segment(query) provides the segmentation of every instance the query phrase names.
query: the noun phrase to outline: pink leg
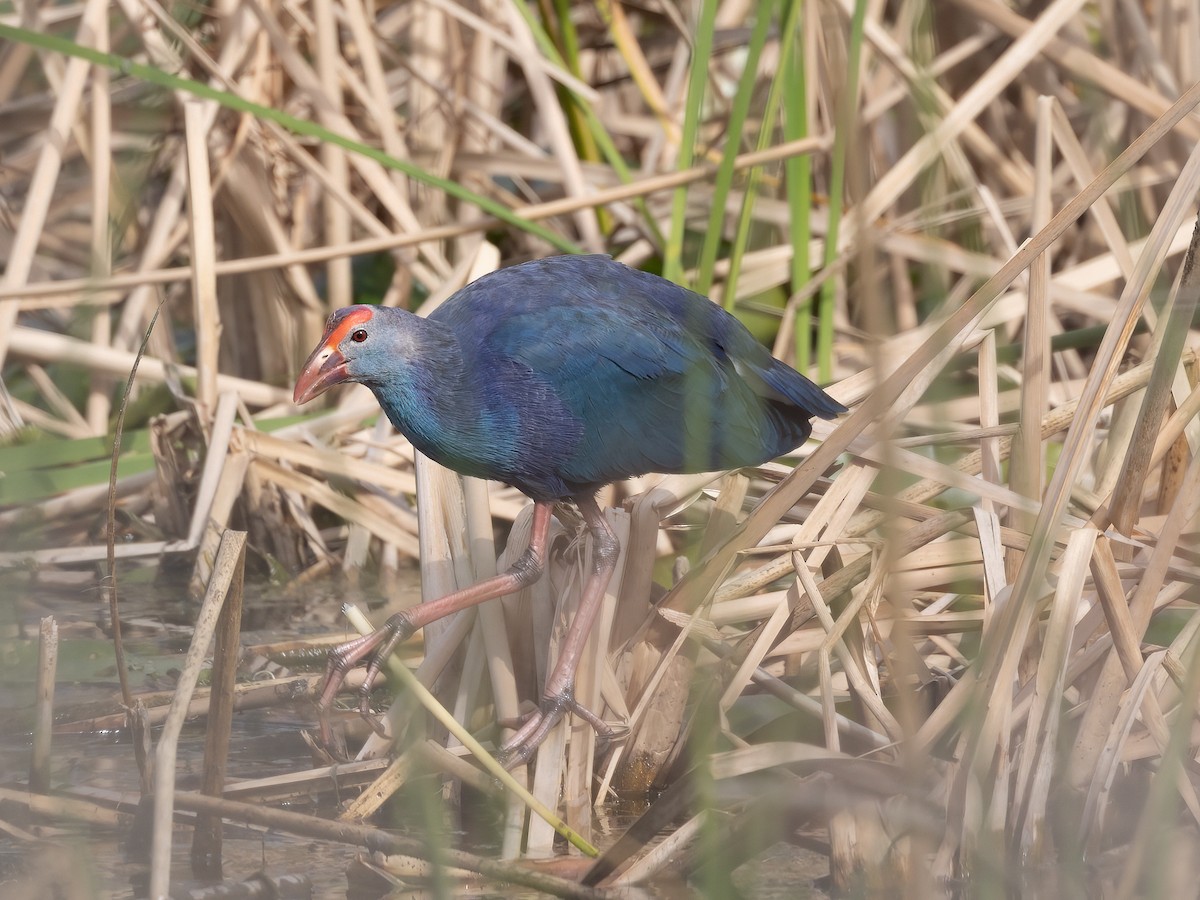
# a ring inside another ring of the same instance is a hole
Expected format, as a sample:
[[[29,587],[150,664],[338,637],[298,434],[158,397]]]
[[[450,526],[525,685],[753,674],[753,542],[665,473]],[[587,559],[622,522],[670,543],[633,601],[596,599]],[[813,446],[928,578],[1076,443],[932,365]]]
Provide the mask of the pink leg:
[[[349,670],[363,660],[369,658],[366,676],[361,691],[360,710],[367,717],[370,693],[383,665],[398,645],[425,625],[465,608],[515,592],[537,580],[543,572],[549,527],[553,503],[535,502],[529,546],[519,559],[505,572],[465,589],[451,593],[435,601],[421,604],[391,616],[377,631],[336,647],[329,653],[325,684],[317,701],[321,740],[326,748],[332,748],[328,711]]]
[[[501,754],[506,766],[511,768],[527,761],[552,728],[567,711],[575,712],[591,725],[601,737],[611,738],[614,732],[603,720],[577,702],[574,696],[574,682],[584,643],[594,622],[615,567],[619,552],[619,544],[593,497],[589,495],[574,498],[593,537],[593,570],[585,586],[578,610],[569,628],[554,668],[545,686],[541,706],[502,747]]]

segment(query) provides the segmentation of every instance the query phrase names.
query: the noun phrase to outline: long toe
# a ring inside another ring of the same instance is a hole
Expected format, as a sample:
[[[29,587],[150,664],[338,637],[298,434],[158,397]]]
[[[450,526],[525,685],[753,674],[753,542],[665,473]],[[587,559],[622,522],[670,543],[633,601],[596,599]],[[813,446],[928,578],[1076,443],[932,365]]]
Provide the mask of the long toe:
[[[333,701],[344,682],[349,671],[363,660],[367,660],[367,669],[360,693],[360,709],[378,734],[386,736],[380,725],[370,717],[367,710],[370,696],[384,663],[398,645],[414,632],[412,626],[403,612],[389,618],[382,627],[373,632],[332,648],[328,655],[326,677],[316,704],[320,727],[321,742],[332,755],[336,752],[329,716]]]
[[[555,696],[544,698],[541,708],[525,719],[521,727],[501,748],[499,758],[506,769],[511,769],[528,761],[556,724],[569,712],[573,712],[589,724],[597,733],[601,748],[605,748],[620,736],[609,725],[575,699],[573,692],[569,690]]]
[[[501,746],[498,757],[504,768],[510,770],[527,762],[537,747],[545,738],[554,724],[561,719],[564,712],[562,708],[556,709],[546,705],[527,716],[518,730]]]

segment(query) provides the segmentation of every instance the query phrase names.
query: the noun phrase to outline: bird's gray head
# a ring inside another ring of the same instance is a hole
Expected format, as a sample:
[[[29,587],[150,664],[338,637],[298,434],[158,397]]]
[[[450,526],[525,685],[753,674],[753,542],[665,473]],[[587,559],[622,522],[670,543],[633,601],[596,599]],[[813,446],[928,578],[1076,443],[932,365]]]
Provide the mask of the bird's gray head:
[[[337,310],[327,320],[323,336],[304,364],[296,382],[293,397],[295,403],[302,404],[318,396],[333,385],[345,382],[371,384],[386,376],[392,369],[413,357],[421,320],[401,310],[363,305],[356,305]]]

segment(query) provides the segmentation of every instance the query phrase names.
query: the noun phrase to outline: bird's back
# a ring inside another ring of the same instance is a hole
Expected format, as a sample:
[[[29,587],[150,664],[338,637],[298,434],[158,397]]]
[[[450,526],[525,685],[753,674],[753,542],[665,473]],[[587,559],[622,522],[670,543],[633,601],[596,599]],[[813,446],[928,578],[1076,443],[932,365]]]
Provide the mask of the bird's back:
[[[736,319],[705,298],[665,280],[599,256],[549,258],[498,271],[466,286],[428,318],[456,334],[482,413],[489,424],[477,461],[463,461],[460,446],[455,467],[510,483],[537,499],[563,497],[646,472],[695,472],[757,465],[792,449],[809,437],[811,416],[831,418],[845,409],[803,376],[773,358]]]

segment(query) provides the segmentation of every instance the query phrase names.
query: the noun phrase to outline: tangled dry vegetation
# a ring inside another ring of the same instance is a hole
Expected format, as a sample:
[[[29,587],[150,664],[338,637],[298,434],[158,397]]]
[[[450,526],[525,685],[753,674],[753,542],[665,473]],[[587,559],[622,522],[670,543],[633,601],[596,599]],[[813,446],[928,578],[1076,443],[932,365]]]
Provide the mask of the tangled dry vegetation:
[[[624,553],[578,694],[630,733],[611,754],[597,754],[589,728],[560,729],[540,752],[532,789],[586,838],[610,788],[668,790],[582,884],[636,883],[689,846],[679,870],[707,885],[781,839],[827,851],[835,888],[901,886],[913,896],[985,887],[1189,896],[1200,877],[1197,698],[1200,683],[1195,526],[1200,469],[1194,318],[1200,282],[1185,266],[1200,184],[1200,11],[1193,3],[963,0],[651,3],[471,2],[221,4],[167,11],[154,0],[22,5],[0,13],[0,153],[2,157],[0,340],[8,446],[0,451],[6,589],[23,589],[106,558],[107,452],[122,391],[156,310],[126,418],[116,486],[119,560],[185,559],[202,594],[224,529],[246,529],[252,572],[270,568],[299,584],[325,572],[390,580],[419,555],[427,598],[486,575],[496,564],[493,528],[519,553],[528,517],[520,495],[437,472],[385,427],[366,393],[344,392],[326,412],[299,417],[289,403],[291,379],[329,310],[366,297],[417,308],[500,264],[561,251],[594,249],[683,280],[728,305],[853,409],[788,464],[711,479],[679,477],[618,486],[608,498]],[[503,611],[489,607],[424,637],[423,680],[475,727],[535,696],[561,613],[576,598],[583,553],[566,512],[551,577]],[[549,853],[555,832],[511,814],[505,852]],[[422,744],[387,769],[401,781],[414,757],[471,779]],[[662,558],[686,553],[664,595]],[[60,35],[114,59],[46,43]],[[365,819],[378,804],[364,798],[345,814]]]

